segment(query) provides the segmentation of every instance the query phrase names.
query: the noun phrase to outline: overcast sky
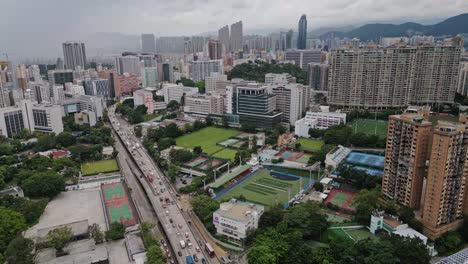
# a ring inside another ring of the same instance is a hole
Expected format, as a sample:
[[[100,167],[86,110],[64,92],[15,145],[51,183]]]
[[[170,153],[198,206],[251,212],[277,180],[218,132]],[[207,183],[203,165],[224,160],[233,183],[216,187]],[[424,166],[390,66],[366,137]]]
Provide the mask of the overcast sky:
[[[117,32],[127,34],[153,33],[157,36],[180,35],[191,35],[206,32],[214,32],[222,26],[239,20],[243,21],[244,31],[249,32],[261,29],[292,28],[297,31],[297,23],[301,14],[306,14],[308,19],[308,30],[328,26],[358,25],[368,22],[403,22],[410,21],[424,23],[431,23],[455,15],[468,12],[468,0],[72,0],[0,0],[0,53],[8,52],[17,56],[47,56],[54,52],[61,53],[60,43],[65,40],[81,40],[96,32]]]

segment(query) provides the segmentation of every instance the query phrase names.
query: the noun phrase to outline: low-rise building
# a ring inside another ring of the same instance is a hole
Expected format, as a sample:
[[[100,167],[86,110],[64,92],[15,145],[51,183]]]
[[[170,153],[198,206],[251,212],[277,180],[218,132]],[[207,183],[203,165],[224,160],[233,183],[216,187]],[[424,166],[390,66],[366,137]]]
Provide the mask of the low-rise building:
[[[345,147],[340,145],[339,145],[334,148],[328,153],[326,155],[325,163],[327,168],[332,167],[333,169],[337,168],[340,163],[351,153],[351,149]]]
[[[77,113],[74,113],[74,122],[77,124],[82,125],[87,124],[92,127],[93,126],[95,126],[97,121],[96,119],[96,115],[94,112],[85,110]]]
[[[295,124],[295,134],[301,137],[309,138],[309,129],[313,128],[316,129],[328,129],[329,127],[347,123],[346,122],[346,113],[332,112],[307,112],[305,117],[296,121]]]
[[[217,94],[197,94],[199,93],[185,97],[185,103],[184,112],[195,117],[201,117],[203,118],[209,115],[221,115],[225,113],[225,99],[223,95]]]
[[[413,238],[419,238],[427,248],[430,256],[438,255],[434,248],[432,244],[428,243],[428,238],[419,232],[410,227],[406,224],[399,220],[398,217],[387,214],[382,211],[375,210],[372,214],[369,229],[371,233],[375,234],[381,231],[385,231],[391,234],[400,235],[398,236]]]
[[[260,218],[264,212],[264,206],[232,199],[231,201],[220,204],[220,208],[213,213],[213,222],[218,234],[227,236],[228,238],[238,242],[242,239],[246,238],[248,231],[257,229]]]
[[[198,88],[196,87],[187,87],[180,84],[179,85],[175,84],[168,83],[164,83],[163,86],[162,90],[163,90],[164,101],[167,105],[170,101],[176,101],[180,103],[183,96],[189,96],[198,93]]]
[[[109,157],[113,154],[114,150],[115,149],[111,146],[104,146],[102,149],[102,155],[105,156]]]

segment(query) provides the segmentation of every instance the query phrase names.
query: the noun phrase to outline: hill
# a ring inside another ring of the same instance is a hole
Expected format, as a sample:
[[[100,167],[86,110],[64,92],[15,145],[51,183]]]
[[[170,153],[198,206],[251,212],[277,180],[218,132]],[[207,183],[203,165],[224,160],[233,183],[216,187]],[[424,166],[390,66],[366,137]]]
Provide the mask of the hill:
[[[378,23],[365,25],[347,32],[338,32],[336,31],[324,33],[320,38],[326,38],[332,35],[338,37],[358,38],[363,41],[378,40],[382,37],[388,37],[411,36],[417,33],[428,35],[438,36],[449,35],[454,36],[460,33],[468,33],[468,13],[458,15],[447,19],[439,23],[432,25],[423,25],[411,22],[405,23],[399,25],[391,24],[382,24]]]

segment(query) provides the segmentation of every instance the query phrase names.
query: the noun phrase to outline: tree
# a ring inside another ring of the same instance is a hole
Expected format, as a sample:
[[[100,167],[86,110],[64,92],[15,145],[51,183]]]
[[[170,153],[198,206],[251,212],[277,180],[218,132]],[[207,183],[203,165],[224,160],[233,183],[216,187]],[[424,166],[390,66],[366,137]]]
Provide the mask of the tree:
[[[89,225],[88,232],[89,236],[94,240],[96,244],[100,244],[101,243],[104,241],[104,234],[101,230],[99,225],[95,223],[90,226]]]
[[[295,143],[294,147],[295,151],[300,151],[301,147],[301,144],[299,143]]]
[[[395,256],[399,259],[400,263],[405,263],[422,264],[429,263],[431,258],[428,253],[426,246],[419,238],[415,237],[405,237],[397,235],[391,234],[392,235],[385,236],[383,240],[389,241],[393,246],[395,250]]]
[[[166,263],[166,259],[165,256],[162,251],[161,248],[156,245],[152,245],[148,247],[146,255],[146,259],[145,264],[164,264]]]
[[[199,89],[199,93],[204,94],[206,90],[205,87],[205,81],[202,80],[197,82],[196,81],[195,86]]]
[[[321,232],[326,230],[328,226],[326,216],[320,212],[320,204],[310,201],[297,205],[287,210],[284,220],[288,227],[292,229],[296,229],[302,233],[305,238],[311,239],[315,239],[320,238]]]
[[[58,250],[60,253],[66,245],[66,244],[70,242],[73,236],[72,229],[68,227],[64,227],[60,228],[57,228],[52,230],[47,234],[47,238],[48,244]]]
[[[13,147],[12,145],[7,143],[2,143],[4,144],[0,144],[0,156],[5,156],[12,155],[13,151]]]
[[[262,228],[275,227],[280,223],[281,223],[284,217],[285,213],[286,213],[281,204],[278,204],[270,209],[270,210],[264,212],[264,213],[261,217],[259,222],[259,226]]]
[[[177,174],[179,173],[180,169],[180,167],[172,163],[169,166],[168,174],[171,180],[171,182],[175,183]]]
[[[59,134],[58,134],[56,138],[56,142],[63,147],[68,147],[75,144],[76,143],[76,139],[71,133],[67,132],[63,132]]]
[[[193,152],[198,155],[201,155],[203,152],[202,148],[200,146],[196,146],[193,148]]]
[[[11,240],[13,240],[21,231],[25,230],[27,226],[23,215],[22,214],[9,209],[1,208],[0,206],[0,252],[4,252],[4,251]]]
[[[65,184],[64,180],[61,176],[56,173],[51,171],[46,171],[48,172],[43,172],[37,173],[25,180],[21,185],[27,196],[34,198],[39,198],[44,197],[53,198],[61,192],[65,190]]]
[[[380,187],[369,190],[365,189],[360,191],[355,200],[355,204],[357,204],[356,209],[356,213],[355,218],[358,223],[365,224],[367,225],[369,223],[372,212],[377,208],[378,208],[377,203],[381,192]]]
[[[134,128],[135,135],[140,138],[142,137],[142,126],[140,125],[136,126]]]
[[[33,241],[22,236],[18,236],[10,242],[5,252],[5,259],[8,263],[23,264],[34,264],[33,255],[34,245]]]
[[[256,125],[253,123],[242,123],[241,126],[241,130],[249,133],[255,133],[256,131]]]
[[[39,137],[37,143],[36,141],[35,149],[37,152],[40,151],[44,151],[55,148],[57,143],[55,135],[51,134],[49,135],[44,135]]]
[[[322,184],[320,182],[316,181],[317,182],[314,182],[313,186],[312,186],[315,190],[319,192],[323,192],[324,188]]]
[[[244,164],[250,159],[251,155],[251,153],[249,151],[245,150],[238,150],[235,155],[234,159],[234,163],[237,164],[239,164],[239,162],[243,162],[241,163]]]
[[[461,235],[458,232],[454,231],[450,231],[435,240],[435,247],[439,254],[443,255],[458,249],[462,244],[463,242]]]
[[[177,111],[175,110],[179,109],[180,105],[180,103],[174,100],[171,100],[167,105],[167,109],[170,111]]]
[[[229,129],[229,121],[227,116],[223,115],[222,118],[222,126],[227,129],[228,127]]]
[[[125,233],[125,227],[122,223],[118,222],[113,222],[110,226],[109,230],[105,233],[106,240],[117,240],[123,238]]]
[[[205,119],[205,122],[206,126],[212,126],[214,124],[213,120],[210,116],[209,114]]]
[[[5,195],[0,200],[0,206],[20,213],[24,216],[26,223],[30,225],[37,223],[38,219],[42,214],[48,202],[46,199],[40,200],[32,200],[20,197],[16,197],[11,195]]]

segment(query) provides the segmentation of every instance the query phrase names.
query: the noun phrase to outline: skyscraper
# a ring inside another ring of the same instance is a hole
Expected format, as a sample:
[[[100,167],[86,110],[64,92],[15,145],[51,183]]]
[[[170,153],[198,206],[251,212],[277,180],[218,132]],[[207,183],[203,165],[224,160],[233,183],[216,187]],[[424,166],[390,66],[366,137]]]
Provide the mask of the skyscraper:
[[[232,51],[236,52],[243,49],[243,28],[242,21],[239,21],[231,25],[230,45],[230,51]]]
[[[64,59],[65,68],[68,69],[75,70],[79,65],[83,69],[85,68],[87,63],[86,58],[85,44],[80,42],[66,42],[62,44],[63,49]]]
[[[229,28],[227,25],[218,30],[218,40],[222,42],[222,44],[224,44],[226,53],[227,52],[230,51],[230,37]]]
[[[424,115],[413,113],[407,113],[400,115],[389,116],[386,148],[386,152],[384,164],[384,173],[382,181],[382,193],[385,198],[414,209],[418,209],[420,205],[423,183],[425,172],[425,165],[428,155],[428,146],[432,124],[424,119],[429,116],[429,108],[422,109]]]
[[[289,49],[293,48],[292,47],[292,46],[293,30],[289,30],[286,34],[286,41],[285,46],[286,50]]]
[[[303,14],[300,19],[298,25],[298,35],[297,48],[300,49],[306,49],[307,31],[307,21],[306,16],[307,15]]]
[[[120,56],[115,58],[115,66],[118,74],[121,75],[125,73],[128,73],[132,75],[140,76],[141,74],[141,67],[140,60],[138,57],[134,56]]]
[[[210,40],[207,42],[207,46],[208,56],[210,60],[218,60],[223,58],[223,43],[219,40]]]
[[[351,49],[339,49],[331,51],[330,61],[328,102],[332,105],[344,107],[363,108],[374,108],[403,107],[413,104],[453,103],[457,85],[461,52],[459,47],[447,45],[440,46],[427,45],[423,46],[412,46],[381,48]]]
[[[426,189],[422,219],[424,226],[424,232],[430,239],[435,239],[446,232],[455,230],[460,227],[463,222],[463,215],[467,213],[466,210],[468,202],[465,194],[468,175],[468,129],[466,125],[461,123],[439,122],[435,128],[432,143],[432,148],[427,179]]]
[[[142,34],[141,37],[142,52],[145,53],[156,53],[156,45],[155,38],[154,34]]]

